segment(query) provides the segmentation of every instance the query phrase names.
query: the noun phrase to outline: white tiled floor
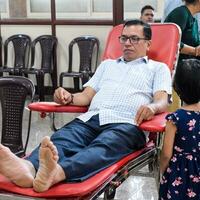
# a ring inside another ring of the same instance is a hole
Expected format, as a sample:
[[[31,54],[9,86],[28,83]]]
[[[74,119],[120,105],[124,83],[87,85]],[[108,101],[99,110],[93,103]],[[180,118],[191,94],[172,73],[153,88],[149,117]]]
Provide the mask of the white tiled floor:
[[[115,197],[116,200],[156,200],[158,199],[156,186],[155,180],[153,178],[141,177],[136,177],[130,176],[117,190]],[[38,144],[45,135],[50,135],[52,134],[52,130],[50,128],[50,121],[49,117],[44,118],[46,119],[41,119],[39,114],[37,112],[33,112],[32,115],[32,121],[30,137],[27,152],[28,153]],[[68,121],[74,118],[75,115],[57,114],[56,115],[56,124],[59,128],[61,126]],[[15,200],[21,199],[25,199],[27,198],[8,196],[1,196],[0,194],[0,200],[14,199]],[[28,121],[25,113],[25,117],[24,121]],[[24,126],[24,129],[26,129],[26,126]],[[102,195],[101,197],[98,199],[102,199]]]

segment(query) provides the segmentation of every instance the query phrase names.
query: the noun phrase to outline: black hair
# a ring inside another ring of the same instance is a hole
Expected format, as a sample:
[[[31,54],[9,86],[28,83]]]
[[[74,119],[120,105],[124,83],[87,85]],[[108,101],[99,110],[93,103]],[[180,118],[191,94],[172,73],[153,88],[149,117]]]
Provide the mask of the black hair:
[[[142,22],[144,21],[137,19],[133,19],[135,20],[129,20],[124,23],[123,27],[126,27],[134,25],[139,25],[143,26],[143,30],[145,38],[145,39],[150,40],[151,40],[152,34],[151,27],[148,23]]]
[[[154,11],[154,8],[150,5],[144,5],[146,6],[142,7],[141,12],[141,16],[143,14],[146,9],[150,9]]]
[[[198,0],[182,0],[185,2],[189,4],[192,4],[196,2]]]
[[[174,90],[176,91],[179,96],[181,100],[187,104],[194,104],[199,102],[200,100],[200,61],[196,59],[183,59],[177,67],[176,70],[173,83]]]

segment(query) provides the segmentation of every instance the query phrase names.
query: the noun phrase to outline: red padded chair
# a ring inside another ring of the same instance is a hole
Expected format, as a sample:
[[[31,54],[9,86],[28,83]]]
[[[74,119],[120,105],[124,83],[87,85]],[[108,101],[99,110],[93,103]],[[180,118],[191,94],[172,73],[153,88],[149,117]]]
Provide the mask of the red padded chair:
[[[144,148],[125,157],[116,163],[90,178],[80,183],[60,183],[54,186],[47,191],[42,193],[37,193],[32,190],[32,188],[21,188],[13,184],[4,177],[0,175],[0,190],[4,190],[7,192],[39,198],[70,199],[95,199],[104,192],[104,199],[106,200],[113,199],[115,194],[116,188],[132,173],[137,171],[146,165],[150,165],[151,176],[155,177],[158,173],[157,157],[158,153],[159,137],[162,134],[157,134],[157,143],[151,142],[153,141],[148,142]],[[158,61],[166,62],[172,71],[176,63],[180,41],[180,29],[174,24],[152,24],[153,37],[152,38],[152,46],[149,52],[149,57]],[[88,109],[86,107],[70,106],[61,106],[55,103],[49,102],[39,102],[30,104],[29,107],[32,111],[38,111],[43,113],[50,112],[84,112]],[[103,59],[110,58],[114,59],[122,55],[121,54],[120,45],[118,41],[118,37],[121,33],[122,29],[122,25],[115,26],[109,34],[104,54]],[[167,113],[163,113],[155,116],[152,120],[144,122],[140,125],[141,130],[159,133],[163,132],[165,127],[165,117]],[[165,40],[167,36],[168,40]]]
[[[169,24],[171,23],[166,24],[156,23],[151,25],[152,31],[152,42],[148,55],[149,58],[158,61],[163,62],[167,64],[171,71],[173,70],[177,63],[177,57],[179,54],[177,53],[179,42],[178,44],[177,42],[179,39],[180,35],[177,34],[178,28],[175,24]],[[107,39],[105,50],[103,56],[103,60],[108,59],[115,59],[121,56],[122,54],[121,48],[121,44],[119,43],[118,38],[120,35],[122,31],[123,25],[121,24],[122,25],[115,26],[111,31]],[[173,44],[176,42],[177,43],[177,45]]]

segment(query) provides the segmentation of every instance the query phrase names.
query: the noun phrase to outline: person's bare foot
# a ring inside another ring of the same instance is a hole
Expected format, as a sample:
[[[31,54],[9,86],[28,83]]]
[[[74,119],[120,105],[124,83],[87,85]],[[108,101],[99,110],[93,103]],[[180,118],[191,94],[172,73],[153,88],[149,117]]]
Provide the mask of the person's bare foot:
[[[31,162],[28,161],[18,157],[10,151],[10,149],[0,144],[0,174],[4,175],[6,177],[11,181],[17,185],[21,187],[32,187],[35,174],[35,170]]]
[[[39,155],[39,168],[35,178],[33,182],[33,189],[37,192],[43,192],[47,190],[53,185],[65,179],[65,175],[63,170],[58,163],[57,164],[59,158],[58,155],[57,149],[53,143],[51,142],[49,137],[44,137],[41,143]]]

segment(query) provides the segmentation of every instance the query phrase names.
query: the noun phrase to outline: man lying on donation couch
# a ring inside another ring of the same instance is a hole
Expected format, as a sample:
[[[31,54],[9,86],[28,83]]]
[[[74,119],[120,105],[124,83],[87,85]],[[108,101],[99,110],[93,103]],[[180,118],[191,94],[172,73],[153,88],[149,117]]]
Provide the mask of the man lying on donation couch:
[[[55,92],[54,97],[55,102],[65,105],[69,104],[83,106],[89,106],[89,110],[61,128],[50,137],[44,137],[41,143],[29,156],[24,159],[19,158],[13,154],[10,150],[2,145],[0,145],[0,173],[7,177],[15,184],[22,187],[32,187],[37,192],[42,192],[47,190],[53,185],[64,180],[69,182],[78,181],[82,181],[106,168],[132,152],[144,147],[146,141],[144,134],[137,126],[144,120],[149,120],[156,114],[166,110],[168,103],[168,94],[171,94],[171,77],[169,69],[165,64],[151,60],[146,56],[151,44],[151,26],[139,20],[132,20],[125,23],[119,40],[121,44],[123,55],[116,60],[106,60],[101,63],[93,77],[84,85],[85,89],[79,93],[71,94],[62,88],[58,88]]]

